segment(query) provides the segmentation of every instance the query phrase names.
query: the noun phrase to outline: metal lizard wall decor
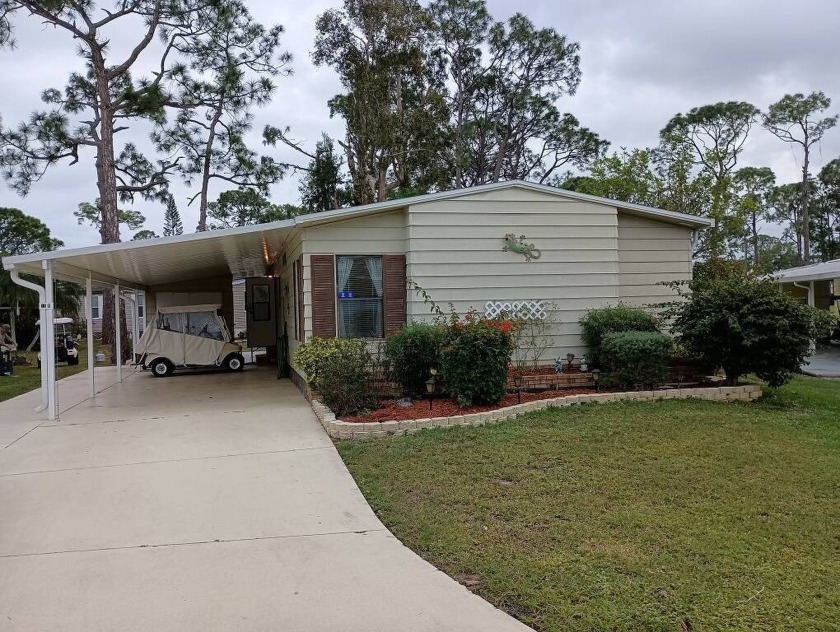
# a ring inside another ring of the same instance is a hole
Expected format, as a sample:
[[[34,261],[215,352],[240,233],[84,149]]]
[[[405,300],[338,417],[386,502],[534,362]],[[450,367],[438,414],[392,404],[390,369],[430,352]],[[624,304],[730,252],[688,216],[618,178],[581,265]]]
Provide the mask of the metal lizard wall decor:
[[[505,240],[505,246],[501,249],[504,251],[509,251],[524,255],[526,261],[536,260],[541,257],[541,251],[532,244],[525,243],[525,236],[522,235],[517,238],[514,234],[506,234],[504,238]]]

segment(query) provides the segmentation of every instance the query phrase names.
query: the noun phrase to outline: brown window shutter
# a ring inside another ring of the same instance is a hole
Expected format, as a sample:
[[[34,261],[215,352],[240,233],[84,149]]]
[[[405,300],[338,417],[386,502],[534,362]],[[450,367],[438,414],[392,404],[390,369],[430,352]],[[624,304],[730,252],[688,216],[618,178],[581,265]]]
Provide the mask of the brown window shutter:
[[[303,257],[302,255],[297,259],[295,272],[296,276],[295,282],[296,288],[297,325],[296,338],[299,341],[304,341],[305,337],[305,326],[304,317],[305,313],[304,306],[303,275]]]
[[[310,255],[312,289],[311,293],[313,328],[313,337],[332,338],[336,336],[336,284],[334,255]]]
[[[383,289],[384,331],[386,337],[396,332],[406,321],[406,255],[383,255]]]

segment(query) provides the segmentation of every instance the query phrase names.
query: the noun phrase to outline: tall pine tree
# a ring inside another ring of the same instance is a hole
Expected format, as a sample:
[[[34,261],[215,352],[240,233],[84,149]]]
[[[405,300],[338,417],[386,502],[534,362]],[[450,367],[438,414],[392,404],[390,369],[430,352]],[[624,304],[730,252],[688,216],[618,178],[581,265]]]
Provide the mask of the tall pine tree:
[[[164,218],[163,236],[167,237],[170,236],[183,234],[183,227],[181,218],[176,204],[173,198],[171,196],[167,201],[167,203]]]

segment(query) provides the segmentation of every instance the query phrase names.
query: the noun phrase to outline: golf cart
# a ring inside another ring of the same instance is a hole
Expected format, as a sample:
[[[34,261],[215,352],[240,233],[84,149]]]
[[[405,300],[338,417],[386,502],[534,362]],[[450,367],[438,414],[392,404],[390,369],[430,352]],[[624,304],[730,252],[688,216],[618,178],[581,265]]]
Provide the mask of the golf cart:
[[[72,330],[74,323],[73,319],[66,317],[54,318],[55,344],[55,360],[56,364],[65,363],[69,366],[79,365],[79,354],[77,346],[72,334]],[[37,362],[39,369],[41,366],[41,352],[39,351],[37,358]],[[34,341],[30,347],[34,345],[40,338],[40,329]],[[35,323],[40,326],[40,319]]]
[[[232,343],[229,331],[221,314],[221,307],[217,305],[194,305],[188,306],[158,308],[154,319],[147,326],[138,343],[137,349],[143,369],[150,369],[154,377],[167,377],[177,369],[221,368],[228,371],[241,371],[244,367],[244,359],[239,345]]]

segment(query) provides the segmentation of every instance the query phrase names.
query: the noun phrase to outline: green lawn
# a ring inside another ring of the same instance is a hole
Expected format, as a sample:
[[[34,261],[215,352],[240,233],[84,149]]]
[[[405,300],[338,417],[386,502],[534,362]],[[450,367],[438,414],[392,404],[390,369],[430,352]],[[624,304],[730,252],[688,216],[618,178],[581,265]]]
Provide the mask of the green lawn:
[[[840,382],[801,377],[758,403],[723,404],[695,401],[608,404],[549,410],[493,426],[425,431],[409,437],[340,444],[339,449],[362,490],[385,524],[405,543],[436,566],[471,585],[472,590],[538,630],[566,631],[599,630],[840,630]]]
[[[15,366],[14,371],[15,378],[0,377],[0,402],[7,400],[30,391],[40,388],[40,370],[37,365],[37,354],[33,352],[29,353],[21,351],[18,355],[26,357],[29,362],[28,366]],[[84,342],[79,345],[79,364],[75,366],[68,366],[64,364],[58,364],[56,374],[58,379],[76,374],[87,369],[87,346]],[[106,352],[106,357],[110,358],[110,349],[96,345],[95,349]]]

